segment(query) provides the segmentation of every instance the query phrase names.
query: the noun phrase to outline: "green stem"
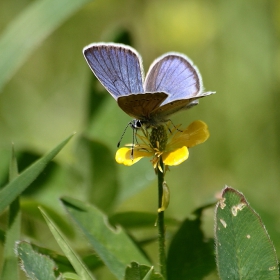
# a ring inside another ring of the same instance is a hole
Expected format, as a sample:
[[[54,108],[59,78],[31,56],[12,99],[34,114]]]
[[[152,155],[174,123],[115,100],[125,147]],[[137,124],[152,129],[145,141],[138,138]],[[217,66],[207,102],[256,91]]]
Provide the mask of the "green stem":
[[[166,280],[166,265],[165,244],[165,232],[164,215],[164,211],[162,211],[158,213],[158,234],[159,252],[159,256],[160,270],[162,275]],[[162,173],[159,169],[158,172],[158,208],[161,208],[162,204],[163,188],[164,176],[164,172]],[[164,171],[164,165],[161,158],[160,159],[160,165],[162,170]]]

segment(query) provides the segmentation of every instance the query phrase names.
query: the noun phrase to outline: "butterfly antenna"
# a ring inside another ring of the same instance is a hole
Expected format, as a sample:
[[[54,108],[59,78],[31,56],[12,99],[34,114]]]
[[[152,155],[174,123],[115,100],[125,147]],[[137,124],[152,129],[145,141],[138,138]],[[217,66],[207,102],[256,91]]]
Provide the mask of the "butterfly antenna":
[[[119,148],[121,142],[128,127],[129,126],[131,125],[131,120],[126,126],[123,132],[119,141],[117,145],[117,148]]]

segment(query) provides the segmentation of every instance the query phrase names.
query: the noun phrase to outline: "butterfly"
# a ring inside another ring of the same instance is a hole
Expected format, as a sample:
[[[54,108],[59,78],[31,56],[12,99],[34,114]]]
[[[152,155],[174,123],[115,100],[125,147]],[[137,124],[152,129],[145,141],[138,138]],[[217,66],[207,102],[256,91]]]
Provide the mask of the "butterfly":
[[[168,121],[168,117],[179,110],[186,109],[198,104],[198,99],[214,93],[215,92],[203,92],[202,80],[199,71],[188,57],[181,53],[171,52],[165,54],[156,59],[151,65],[145,79],[141,57],[136,50],[131,47],[122,44],[108,43],[94,43],[87,46],[83,49],[84,56],[90,68],[99,81],[117,102],[119,106],[125,113],[134,118],[130,123],[131,127],[137,129],[143,125],[148,128],[151,127],[156,127]]]

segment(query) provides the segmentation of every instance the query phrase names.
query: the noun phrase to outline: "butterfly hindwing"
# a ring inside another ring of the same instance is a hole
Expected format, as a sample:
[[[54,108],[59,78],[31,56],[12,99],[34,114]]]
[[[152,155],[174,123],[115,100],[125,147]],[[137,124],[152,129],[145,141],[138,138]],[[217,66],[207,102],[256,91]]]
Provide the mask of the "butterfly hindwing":
[[[199,99],[203,97],[214,93],[212,92],[206,92],[195,98],[185,99],[175,100],[163,105],[158,108],[157,108],[151,113],[151,117],[162,121],[167,119],[165,118],[183,109],[187,109],[191,108],[196,105],[199,104]]]
[[[95,43],[97,44],[92,44],[84,48],[83,53],[88,64],[92,71],[101,83],[116,100],[119,97],[128,95],[134,93],[143,93],[143,73],[141,57],[135,50],[127,46],[121,44],[117,44],[109,43],[111,44]]]
[[[158,93],[132,94],[127,96],[119,97],[117,100],[119,107],[126,113],[132,117],[137,119],[146,121],[146,120],[150,118],[151,112],[152,112],[158,109],[160,105],[160,104],[169,96],[165,93],[160,92]]]

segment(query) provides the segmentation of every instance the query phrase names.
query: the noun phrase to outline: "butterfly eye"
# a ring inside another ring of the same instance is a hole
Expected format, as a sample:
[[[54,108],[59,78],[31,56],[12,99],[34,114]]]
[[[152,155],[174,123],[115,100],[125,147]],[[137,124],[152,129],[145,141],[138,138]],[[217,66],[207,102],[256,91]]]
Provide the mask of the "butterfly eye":
[[[141,128],[142,124],[140,120],[136,120],[136,126],[137,128]]]
[[[134,129],[138,129],[142,127],[142,124],[140,120],[135,119],[130,122],[130,126]]]

